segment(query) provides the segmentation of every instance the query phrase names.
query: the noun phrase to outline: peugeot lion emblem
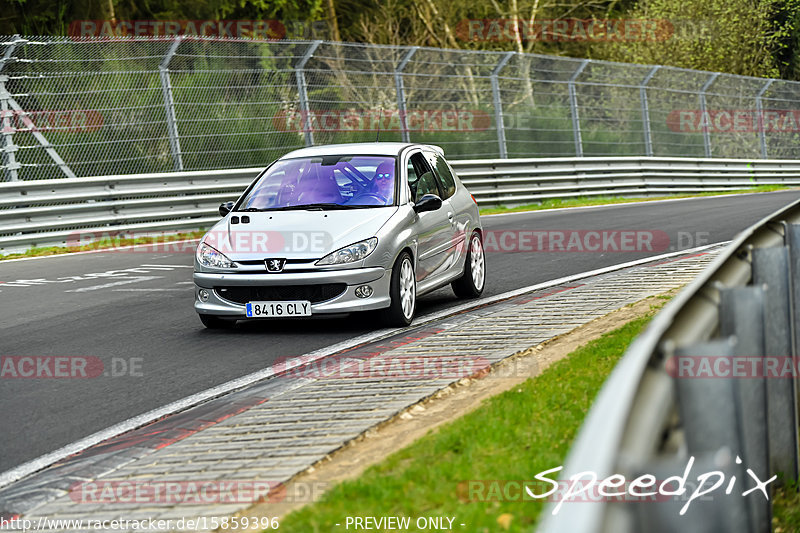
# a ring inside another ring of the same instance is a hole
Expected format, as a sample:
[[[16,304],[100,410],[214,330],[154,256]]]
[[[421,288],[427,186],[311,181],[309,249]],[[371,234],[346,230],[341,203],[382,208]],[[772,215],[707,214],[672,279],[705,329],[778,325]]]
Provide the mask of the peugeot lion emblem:
[[[281,272],[285,265],[286,259],[265,259],[266,268],[270,272]]]

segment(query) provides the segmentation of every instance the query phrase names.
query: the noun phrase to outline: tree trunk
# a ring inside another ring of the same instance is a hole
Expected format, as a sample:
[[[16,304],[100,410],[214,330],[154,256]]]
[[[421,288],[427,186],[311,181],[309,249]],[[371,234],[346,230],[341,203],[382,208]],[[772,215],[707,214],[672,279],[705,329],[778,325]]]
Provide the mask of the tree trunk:
[[[335,0],[327,0],[327,4],[328,18],[331,30],[331,37],[333,41],[341,42],[341,38],[339,30],[335,7]]]

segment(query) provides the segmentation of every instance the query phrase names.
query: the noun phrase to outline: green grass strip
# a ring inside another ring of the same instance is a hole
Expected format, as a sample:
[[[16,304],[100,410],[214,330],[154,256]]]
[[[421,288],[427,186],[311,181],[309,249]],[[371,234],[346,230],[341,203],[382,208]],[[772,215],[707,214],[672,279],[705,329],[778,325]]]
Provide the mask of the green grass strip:
[[[80,246],[52,247],[35,247],[23,252],[0,255],[0,260],[36,257],[81,252],[103,250],[112,250],[137,245],[153,244],[153,252],[170,252],[178,249],[185,250],[185,246],[178,248],[177,241],[199,239],[205,234],[207,230],[199,230],[191,232],[184,232],[144,237],[128,238],[111,235],[102,235],[102,238],[88,244]]]
[[[601,196],[593,197],[567,198],[563,199],[557,198],[545,200],[539,203],[526,205],[510,208],[504,206],[481,208],[479,214],[484,215],[543,210],[561,208],[619,204],[675,199],[751,193],[770,192],[790,189],[790,187],[779,185],[763,185],[756,187],[733,191],[716,192],[670,195],[655,197],[648,197],[630,198]]]
[[[800,531],[800,494],[797,482],[790,482],[777,490],[773,498],[773,514],[772,531],[776,533],[784,533]]]

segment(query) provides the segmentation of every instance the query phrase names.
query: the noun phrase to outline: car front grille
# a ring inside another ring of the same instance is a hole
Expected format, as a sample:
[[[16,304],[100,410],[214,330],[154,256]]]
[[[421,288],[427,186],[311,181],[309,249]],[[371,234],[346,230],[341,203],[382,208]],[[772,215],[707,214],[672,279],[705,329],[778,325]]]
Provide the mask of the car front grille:
[[[343,283],[329,283],[331,284],[308,285],[268,286],[238,286],[214,287],[215,292],[222,298],[229,301],[241,304],[253,301],[290,301],[305,300],[315,303],[329,300],[338,296],[345,292],[347,285]]]

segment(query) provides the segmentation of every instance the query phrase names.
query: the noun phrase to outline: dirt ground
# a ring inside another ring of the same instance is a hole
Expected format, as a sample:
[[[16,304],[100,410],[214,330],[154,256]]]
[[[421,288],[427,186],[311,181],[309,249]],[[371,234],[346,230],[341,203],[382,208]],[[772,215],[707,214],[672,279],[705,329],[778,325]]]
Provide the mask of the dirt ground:
[[[443,424],[456,419],[479,407],[485,399],[508,390],[530,378],[539,374],[551,364],[563,358],[581,346],[622,325],[648,313],[652,305],[663,302],[657,295],[620,309],[543,343],[519,352],[494,365],[490,371],[478,377],[463,379],[405,410],[389,420],[351,441],[287,483],[272,500],[284,499],[286,501],[258,503],[236,515],[251,517],[276,516],[281,517],[313,500],[318,500],[326,490],[345,480],[357,477],[368,467],[379,462],[392,453],[408,445]]]

